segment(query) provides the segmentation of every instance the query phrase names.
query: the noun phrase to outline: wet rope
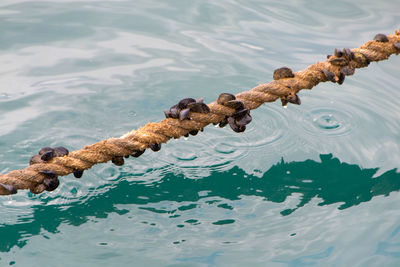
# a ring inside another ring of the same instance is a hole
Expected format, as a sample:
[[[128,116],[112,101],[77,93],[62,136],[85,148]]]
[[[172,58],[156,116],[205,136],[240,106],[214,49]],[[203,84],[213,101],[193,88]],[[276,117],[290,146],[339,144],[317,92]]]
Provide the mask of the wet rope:
[[[14,170],[0,176],[0,195],[16,194],[18,189],[29,189],[33,193],[40,193],[46,190],[53,191],[59,184],[58,177],[74,173],[75,177],[80,178],[84,171],[99,163],[103,163],[111,160],[115,165],[122,165],[125,158],[130,156],[138,157],[148,148],[157,151],[161,148],[161,144],[171,139],[195,134],[211,123],[222,126],[229,124],[234,131],[241,132],[245,130],[245,125],[251,121],[249,110],[254,109],[266,102],[272,102],[280,98],[284,106],[289,103],[300,104],[300,99],[297,94],[301,89],[310,89],[319,83],[329,81],[342,84],[346,75],[353,75],[356,68],[367,67],[370,62],[388,59],[391,54],[400,54],[400,29],[391,35],[377,34],[374,39],[357,48],[351,49],[345,48],[341,50],[335,49],[333,55],[328,55],[326,61],[311,65],[304,70],[293,73],[287,66],[274,71],[274,80],[269,83],[259,85],[248,91],[240,93],[235,96],[225,93],[221,94],[217,101],[206,105],[201,100],[185,99],[164,112],[167,118],[157,123],[149,123],[137,130],[133,130],[118,138],[110,138],[69,153],[65,148],[44,148],[30,160],[30,166],[20,170]]]

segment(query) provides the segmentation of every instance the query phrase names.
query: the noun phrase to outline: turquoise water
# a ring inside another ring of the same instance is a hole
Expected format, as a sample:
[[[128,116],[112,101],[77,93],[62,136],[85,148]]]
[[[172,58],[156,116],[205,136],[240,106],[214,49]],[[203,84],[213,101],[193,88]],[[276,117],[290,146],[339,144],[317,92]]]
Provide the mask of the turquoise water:
[[[324,83],[309,91],[300,91],[302,105],[283,109],[278,102],[265,105],[251,112],[253,120],[244,134],[209,126],[199,136],[170,141],[157,153],[148,150],[141,158],[127,160],[125,166],[117,167],[108,162],[85,172],[82,179],[75,179],[72,175],[61,178],[61,185],[56,191],[33,195],[27,191],[20,191],[17,195],[0,197],[0,266],[29,266],[356,266],[400,266],[400,174],[398,170],[400,159],[399,85],[400,57],[393,56],[387,61],[375,63],[347,78],[343,85]],[[2,0],[0,6],[0,173],[26,167],[31,156],[44,146],[63,146],[73,150],[109,137],[117,137],[148,122],[164,119],[163,110],[185,97],[204,97],[206,102],[213,102],[221,92],[237,93],[271,80],[274,68],[287,66],[296,71],[323,59],[337,47],[358,47],[380,32],[389,34],[400,28],[400,6],[398,1],[148,1],[44,1]]]

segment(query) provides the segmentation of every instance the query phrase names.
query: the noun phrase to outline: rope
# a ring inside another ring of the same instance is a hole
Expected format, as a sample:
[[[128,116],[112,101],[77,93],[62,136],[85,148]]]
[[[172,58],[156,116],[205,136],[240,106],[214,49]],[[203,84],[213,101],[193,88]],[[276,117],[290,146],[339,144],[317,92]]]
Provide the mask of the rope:
[[[211,123],[222,127],[229,123],[232,129],[237,132],[245,131],[245,125],[251,121],[249,110],[254,109],[266,102],[272,102],[280,98],[284,106],[289,103],[300,104],[300,99],[297,94],[301,89],[310,89],[319,83],[329,81],[342,84],[346,75],[353,75],[356,68],[367,67],[370,62],[388,59],[391,54],[400,54],[400,30],[391,35],[377,34],[374,39],[357,48],[351,49],[335,50],[333,55],[328,55],[327,60],[311,65],[304,70],[294,73],[289,68],[285,67],[275,70],[273,76],[274,80],[269,83],[259,85],[248,91],[240,93],[235,96],[225,93],[221,94],[217,101],[206,105],[200,100],[185,99],[165,112],[167,118],[157,123],[149,123],[137,130],[133,130],[118,138],[110,138],[69,153],[65,148],[44,148],[30,160],[30,166],[20,170],[14,170],[0,176],[0,195],[16,194],[18,189],[29,189],[33,193],[39,193],[54,190],[59,185],[58,177],[74,173],[75,177],[80,178],[84,171],[99,163],[103,163],[111,160],[115,165],[122,165],[126,156],[138,157],[148,148],[157,151],[161,148],[161,144],[171,139],[195,134]]]

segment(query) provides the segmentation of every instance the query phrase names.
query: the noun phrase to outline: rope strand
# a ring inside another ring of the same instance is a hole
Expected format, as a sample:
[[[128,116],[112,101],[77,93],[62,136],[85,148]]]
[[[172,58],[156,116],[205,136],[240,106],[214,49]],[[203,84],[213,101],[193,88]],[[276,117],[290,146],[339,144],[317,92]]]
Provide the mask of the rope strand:
[[[143,127],[133,130],[118,138],[111,138],[86,146],[82,149],[70,152],[63,156],[50,157],[49,161],[44,161],[39,158],[37,162],[32,159],[31,165],[23,169],[11,171],[0,176],[0,195],[16,194],[18,189],[28,189],[33,193],[40,193],[45,190],[52,191],[58,186],[58,176],[63,176],[73,173],[79,179],[83,171],[89,169],[94,165],[112,160],[117,165],[122,165],[124,161],[123,157],[131,156],[135,157],[140,156],[148,147],[157,152],[162,144],[173,138],[195,134],[211,123],[225,125],[230,117],[235,118],[238,124],[237,114],[241,111],[255,109],[264,103],[271,102],[281,99],[283,105],[289,103],[300,104],[300,99],[296,94],[303,89],[311,89],[319,83],[329,81],[342,84],[346,75],[353,75],[356,68],[362,68],[368,66],[371,61],[387,60],[391,54],[400,54],[400,29],[393,34],[391,35],[377,34],[374,39],[357,48],[351,49],[346,48],[341,51],[336,49],[333,55],[328,55],[327,60],[311,65],[304,70],[293,73],[290,69],[285,67],[275,70],[274,75],[274,80],[269,83],[259,85],[248,91],[242,92],[235,96],[237,102],[243,103],[243,109],[239,111],[232,107],[213,102],[207,105],[210,112],[205,113],[190,111],[190,119],[167,118],[157,123],[148,123]],[[244,131],[245,127],[239,125],[237,131]],[[244,125],[252,120],[248,117]]]

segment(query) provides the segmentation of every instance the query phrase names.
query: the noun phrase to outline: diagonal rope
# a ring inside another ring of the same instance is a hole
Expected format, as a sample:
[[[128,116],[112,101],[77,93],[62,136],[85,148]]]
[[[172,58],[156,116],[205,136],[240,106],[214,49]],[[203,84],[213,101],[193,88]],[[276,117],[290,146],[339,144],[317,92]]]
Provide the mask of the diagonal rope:
[[[18,189],[29,189],[34,193],[40,193],[45,190],[52,191],[58,186],[58,176],[63,176],[73,173],[79,179],[84,171],[96,164],[111,161],[117,165],[122,165],[124,161],[123,157],[131,156],[136,157],[141,155],[145,149],[150,148],[154,151],[158,151],[162,144],[173,138],[195,134],[211,123],[223,126],[229,123],[233,130],[239,132],[244,131],[245,127],[239,121],[245,121],[244,125],[250,122],[248,111],[256,108],[266,102],[272,102],[280,98],[284,106],[288,103],[300,104],[300,99],[296,94],[303,89],[310,89],[319,83],[329,81],[342,84],[346,75],[353,75],[356,68],[367,67],[370,62],[388,59],[391,54],[400,54],[400,29],[391,35],[377,34],[374,39],[357,48],[351,49],[335,50],[333,55],[328,55],[327,60],[312,65],[301,71],[294,73],[288,68],[284,67],[274,71],[274,80],[269,83],[259,85],[248,91],[242,92],[234,96],[225,93],[221,95],[217,102],[207,104],[208,108],[204,108],[205,104],[197,103],[179,113],[184,118],[174,118],[173,106],[166,114],[167,118],[157,123],[149,123],[137,130],[133,130],[118,138],[112,138],[87,146],[82,149],[57,155],[57,149],[45,151],[41,154],[31,158],[31,165],[21,170],[14,170],[0,176],[0,195],[15,194]],[[220,99],[222,95],[235,99],[227,104]],[[200,109],[192,108],[197,105]],[[190,119],[187,118],[190,111]]]

